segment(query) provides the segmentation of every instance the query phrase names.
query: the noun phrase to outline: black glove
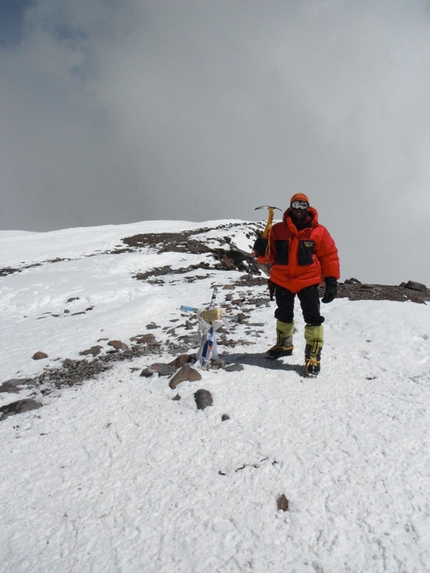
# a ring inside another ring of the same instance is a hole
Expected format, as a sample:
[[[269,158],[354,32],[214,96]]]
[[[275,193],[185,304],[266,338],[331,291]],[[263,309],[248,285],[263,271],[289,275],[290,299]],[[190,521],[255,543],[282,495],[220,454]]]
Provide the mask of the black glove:
[[[266,252],[266,250],[268,243],[268,239],[264,238],[260,235],[256,240],[254,244],[253,249],[258,256],[264,256]]]
[[[323,304],[324,303],[329,303],[333,301],[336,296],[338,287],[337,280],[333,277],[326,277],[325,280],[325,293],[322,299]]]

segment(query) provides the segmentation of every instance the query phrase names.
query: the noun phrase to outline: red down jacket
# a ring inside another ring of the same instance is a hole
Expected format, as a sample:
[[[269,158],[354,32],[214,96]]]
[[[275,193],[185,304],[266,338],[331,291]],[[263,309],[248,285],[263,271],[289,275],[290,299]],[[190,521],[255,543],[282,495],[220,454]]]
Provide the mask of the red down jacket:
[[[289,209],[283,214],[283,221],[274,225],[270,231],[269,240],[269,251],[266,256],[258,256],[258,262],[271,265],[270,280],[277,285],[285,288],[295,293],[309,286],[320,284],[326,276],[340,279],[340,269],[338,253],[335,243],[326,228],[318,223],[318,213],[313,207],[309,207],[307,220],[303,229],[297,229],[291,218]]]

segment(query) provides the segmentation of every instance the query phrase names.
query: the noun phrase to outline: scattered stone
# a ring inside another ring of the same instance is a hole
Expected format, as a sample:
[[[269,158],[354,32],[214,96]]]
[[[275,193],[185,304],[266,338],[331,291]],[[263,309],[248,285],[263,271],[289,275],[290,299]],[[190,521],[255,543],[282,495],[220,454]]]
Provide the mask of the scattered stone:
[[[201,380],[202,376],[197,370],[193,368],[187,363],[183,365],[179,371],[172,378],[169,383],[170,388],[174,389],[181,383],[185,381],[191,381],[189,382],[197,381]]]
[[[140,376],[143,377],[149,378],[154,374],[156,373],[155,370],[151,369],[150,367],[146,367],[141,371]]]
[[[223,360],[219,358],[214,358],[216,359],[212,359],[210,363],[210,368],[213,369],[224,369],[225,367],[225,360]]]
[[[159,326],[154,323],[149,323],[151,324],[147,324],[146,327],[148,330],[155,329],[161,328]]]
[[[174,401],[179,401],[181,400],[181,396],[179,394],[175,395],[172,399]]]
[[[177,369],[182,368],[183,365],[191,361],[191,359],[190,355],[186,354],[182,354],[178,356],[177,356],[175,360],[174,360],[170,363],[168,363],[172,365]]]
[[[95,357],[95,356],[99,355],[102,349],[102,346],[98,345],[94,345],[96,346],[93,346],[89,349],[83,351],[78,354],[81,355],[90,355],[90,354]]]
[[[225,367],[225,370],[228,372],[238,372],[244,370],[244,366],[241,364],[235,363]]]
[[[166,340],[166,345],[171,353],[174,355],[179,355],[188,352],[190,348],[186,345],[178,344],[169,340],[167,342]]]
[[[289,502],[285,495],[283,494],[277,499],[278,510],[281,510],[285,512],[288,511],[289,507]]]
[[[187,335],[182,335],[177,338],[177,339],[181,344],[190,345],[198,344],[200,341],[200,334],[198,333],[193,333],[195,334]]]
[[[32,359],[37,360],[45,359],[48,358],[48,355],[45,353],[41,351],[37,351],[32,357]]]
[[[199,389],[194,395],[195,401],[198,409],[204,409],[209,406],[213,406],[213,401],[212,396],[210,392],[204,389]]]
[[[157,372],[159,376],[171,376],[174,372],[176,369],[172,364],[160,363],[154,363],[149,366],[149,369],[155,371],[153,372]]]
[[[152,333],[148,333],[150,334],[141,335],[133,337],[130,340],[137,343],[138,344],[157,345],[158,343],[155,337]]]
[[[112,347],[118,350],[127,350],[128,348],[128,346],[126,344],[119,340],[112,340],[107,343],[107,344]]]
[[[222,421],[226,421],[230,419],[230,416],[227,414],[223,414],[221,419]]]
[[[207,231],[207,227],[190,231],[185,231],[178,233],[155,233],[141,234],[121,239],[126,245],[135,249],[142,247],[150,247],[156,249],[158,253],[171,252],[182,252],[196,254],[209,253],[215,260],[211,262],[201,262],[197,265],[192,265],[185,269],[173,269],[169,266],[151,269],[150,273],[140,273],[134,277],[140,280],[149,280],[156,276],[184,273],[196,268],[214,268],[220,270],[237,270],[248,273],[252,272],[259,273],[255,257],[249,252],[245,252],[232,245],[230,240],[218,238],[219,244],[228,245],[228,249],[209,247],[198,235]]]
[[[42,407],[42,404],[32,399],[22,399],[4,406],[0,407],[1,420],[3,420],[10,416],[18,414],[27,412]]]

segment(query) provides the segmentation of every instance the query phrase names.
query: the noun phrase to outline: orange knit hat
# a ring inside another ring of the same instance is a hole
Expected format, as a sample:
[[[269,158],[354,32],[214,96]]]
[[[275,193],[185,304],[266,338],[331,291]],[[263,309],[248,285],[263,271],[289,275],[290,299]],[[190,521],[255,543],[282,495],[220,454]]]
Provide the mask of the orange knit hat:
[[[310,203],[308,198],[305,194],[301,193],[296,193],[298,194],[293,195],[290,201],[290,207],[292,203],[297,200],[300,201],[304,201],[308,203],[308,206]]]

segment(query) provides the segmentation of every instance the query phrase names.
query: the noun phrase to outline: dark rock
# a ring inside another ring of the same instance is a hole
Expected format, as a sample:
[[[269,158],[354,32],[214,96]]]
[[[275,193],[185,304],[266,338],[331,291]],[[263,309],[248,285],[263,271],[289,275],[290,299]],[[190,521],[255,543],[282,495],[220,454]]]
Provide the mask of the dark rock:
[[[149,367],[146,367],[141,371],[140,376],[143,377],[149,378],[150,377],[157,372]]]
[[[0,385],[0,393],[18,393],[19,391],[19,387],[18,389],[19,384],[15,384],[11,381],[7,381]]]
[[[6,276],[9,274],[17,273],[22,271],[22,269],[18,269],[7,267],[0,269],[0,276]]]
[[[148,333],[148,334],[136,336],[136,337],[131,338],[132,341],[138,343],[136,344],[141,344],[154,345],[158,344],[156,339],[154,335],[152,333]]]
[[[219,358],[215,358],[211,360],[210,364],[210,368],[213,369],[224,369],[225,367],[225,360]]]
[[[156,329],[160,328],[159,326],[154,323],[149,323],[151,324],[147,324],[146,327],[148,330],[152,329]]]
[[[3,420],[10,416],[18,414],[27,412],[42,407],[42,404],[32,399],[22,399],[4,406],[0,407],[1,420]]]
[[[244,366],[242,364],[234,363],[236,364],[232,364],[224,368],[228,372],[236,372],[244,370]]]
[[[190,355],[186,354],[182,354],[178,356],[170,363],[169,364],[174,366],[175,370],[176,369],[182,368],[183,365],[191,361],[191,359]]]
[[[0,392],[4,393],[8,392],[12,392],[16,393],[20,391],[18,390],[23,387],[34,386],[38,385],[34,378],[24,378],[22,379],[10,379],[4,382],[0,387]]]
[[[198,409],[204,409],[209,406],[213,406],[213,401],[212,396],[210,392],[204,389],[199,389],[194,395],[195,401]]]
[[[283,494],[278,498],[277,502],[278,510],[281,510],[285,512],[288,511],[289,506],[289,502],[285,495]]]
[[[420,304],[425,304],[425,300],[427,300],[421,295],[416,292],[412,292],[408,297],[407,300],[410,300],[408,301]]]
[[[171,376],[174,372],[176,369],[172,364],[160,363],[154,363],[149,366],[149,369],[155,371],[153,372],[157,372],[159,376]]]
[[[45,359],[48,358],[48,355],[45,353],[41,351],[37,351],[32,357],[32,359],[37,360]]]
[[[94,345],[96,346],[93,346],[89,349],[83,351],[78,354],[83,355],[90,355],[90,354],[95,357],[95,356],[99,355],[102,349],[102,346],[98,345]]]
[[[398,286],[375,284],[363,284],[355,279],[350,279],[343,283],[339,282],[337,297],[340,298],[345,297],[352,301],[361,300],[378,300],[397,301],[401,302],[408,301],[422,304],[430,300],[430,293],[423,284],[419,289],[413,289],[406,286],[406,282]],[[422,283],[413,283],[410,280],[409,283],[419,285]],[[322,289],[320,289],[320,294],[323,294]]]
[[[112,340],[107,343],[107,344],[112,347],[118,350],[127,350],[128,348],[127,344],[126,344],[119,340]]]
[[[190,345],[197,344],[200,340],[200,335],[197,333],[190,335],[182,335],[177,338],[177,339],[181,344]]]
[[[179,394],[175,395],[172,399],[174,401],[179,401],[181,400],[181,396]]]
[[[174,389],[181,383],[185,381],[189,381],[191,382],[201,380],[202,376],[197,370],[192,368],[188,363],[183,365],[181,369],[173,376],[169,383],[170,388]]]
[[[422,292],[426,292],[427,290],[426,284],[425,286],[424,284],[417,282],[413,281],[409,281],[405,284],[405,288]]]
[[[226,421],[230,419],[230,416],[227,414],[223,414],[221,419],[222,421]]]

